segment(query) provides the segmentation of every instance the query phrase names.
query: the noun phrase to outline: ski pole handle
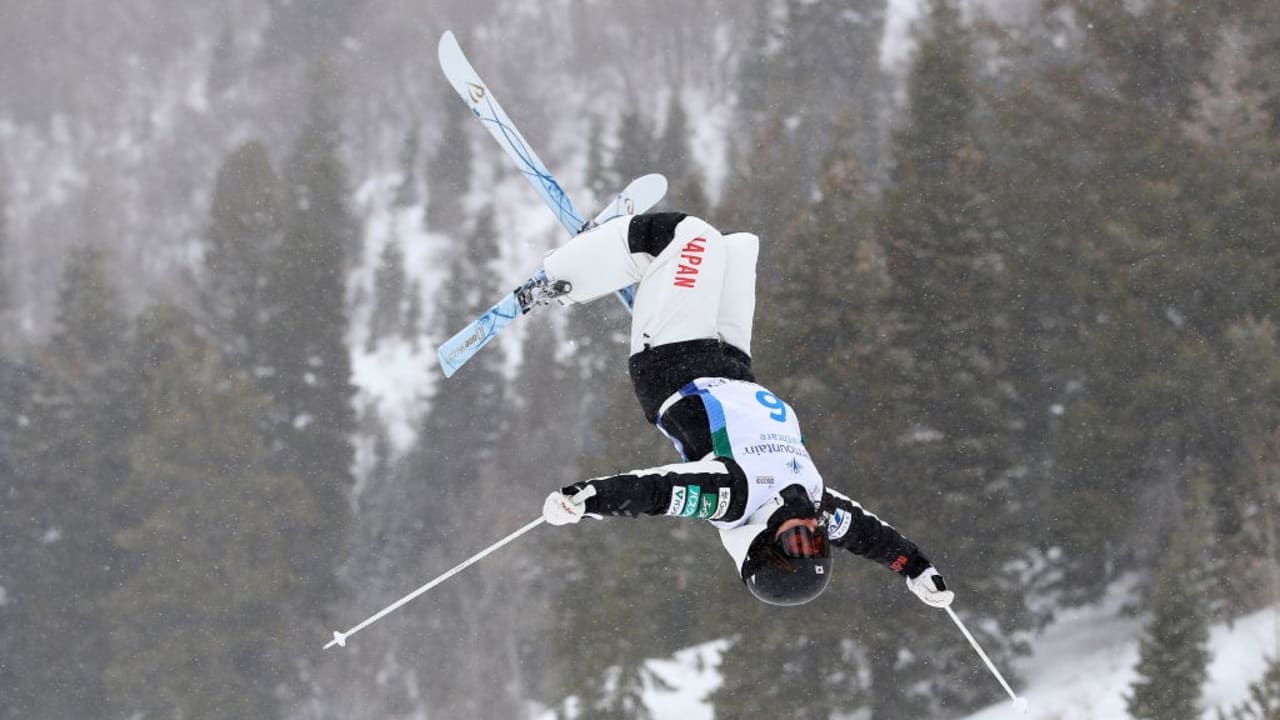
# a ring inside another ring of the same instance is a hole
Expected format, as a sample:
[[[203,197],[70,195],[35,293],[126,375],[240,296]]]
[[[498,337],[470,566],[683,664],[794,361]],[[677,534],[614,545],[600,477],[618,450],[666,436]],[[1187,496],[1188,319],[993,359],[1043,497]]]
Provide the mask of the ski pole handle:
[[[545,522],[544,517],[539,517],[514,532],[447,571],[441,575],[396,601],[345,632],[334,631],[332,640],[324,646],[324,650],[334,646],[345,647],[346,639],[372,624],[467,568],[497,550]]]
[[[944,608],[952,620],[960,630],[964,636],[1002,686],[1013,702],[1016,709],[1023,713],[1027,713],[1028,703],[1025,698],[1018,697],[970,632],[953,610],[949,606]]]

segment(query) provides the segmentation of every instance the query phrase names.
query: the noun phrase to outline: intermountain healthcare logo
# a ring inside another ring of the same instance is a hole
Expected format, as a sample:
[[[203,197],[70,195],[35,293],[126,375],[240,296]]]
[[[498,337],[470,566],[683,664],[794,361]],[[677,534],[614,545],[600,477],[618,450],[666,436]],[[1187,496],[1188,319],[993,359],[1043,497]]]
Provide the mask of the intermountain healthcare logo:
[[[742,447],[741,454],[745,456],[776,454],[781,453],[799,457],[808,458],[807,450],[801,445],[787,442],[763,442]]]

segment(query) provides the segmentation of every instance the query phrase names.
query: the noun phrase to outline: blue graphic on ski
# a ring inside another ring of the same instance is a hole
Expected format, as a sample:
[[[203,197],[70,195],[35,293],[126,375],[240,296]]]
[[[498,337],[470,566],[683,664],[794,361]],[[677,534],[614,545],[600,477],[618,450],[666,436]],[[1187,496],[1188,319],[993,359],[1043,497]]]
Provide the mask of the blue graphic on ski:
[[[591,226],[576,210],[568,196],[550,171],[533,150],[466,57],[452,32],[446,31],[440,39],[438,49],[439,62],[446,77],[455,90],[521,171],[547,206],[571,235],[576,235]],[[615,294],[629,311],[633,303],[634,288],[624,288]],[[647,208],[635,212],[644,212]]]

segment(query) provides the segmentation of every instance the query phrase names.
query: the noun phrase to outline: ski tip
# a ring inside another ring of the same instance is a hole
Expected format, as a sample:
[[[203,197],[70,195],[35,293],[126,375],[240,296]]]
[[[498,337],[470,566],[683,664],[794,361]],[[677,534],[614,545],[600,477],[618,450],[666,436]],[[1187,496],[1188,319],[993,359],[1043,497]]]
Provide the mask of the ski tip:
[[[448,29],[442,33],[438,43],[438,54],[442,57],[449,49],[458,47],[458,43],[453,32]]]
[[[668,181],[666,177],[659,173],[651,173],[641,177],[640,180],[644,181],[662,189],[662,194],[665,194],[668,187]]]
[[[453,365],[445,361],[442,353],[438,351],[437,356],[439,365],[443,374],[446,378],[450,378],[456,373],[458,366]]]
[[[667,192],[669,183],[664,174],[652,173],[637,177],[622,193],[635,201],[635,213],[644,212],[660,202]],[[628,210],[628,215],[632,211]]]

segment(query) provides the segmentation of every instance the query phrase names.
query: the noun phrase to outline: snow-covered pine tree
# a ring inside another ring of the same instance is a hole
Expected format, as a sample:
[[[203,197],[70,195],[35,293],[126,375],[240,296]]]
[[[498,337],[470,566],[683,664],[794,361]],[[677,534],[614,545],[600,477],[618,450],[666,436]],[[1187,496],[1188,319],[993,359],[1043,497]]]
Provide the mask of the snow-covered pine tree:
[[[806,191],[813,179],[802,176],[794,149],[794,139],[787,130],[785,118],[780,114],[766,115],[753,129],[745,146],[731,146],[725,189],[714,220],[720,228],[748,230],[761,238],[760,261],[762,267],[767,267],[773,254],[780,250],[774,240],[781,237],[801,208],[807,207],[811,197]],[[764,284],[773,281],[763,274],[757,282]]]
[[[1027,125],[1029,143],[999,142],[1001,153],[1041,143],[1050,181],[1033,192],[1051,200],[1028,225],[1007,225],[1024,237],[1054,237],[1060,261],[1043,296],[1072,311],[1042,313],[1040,327],[1054,328],[1038,359],[1053,367],[1041,385],[1063,387],[1052,442],[1054,472],[1045,478],[1053,496],[1037,501],[1060,508],[1045,529],[1065,551],[1058,569],[1074,600],[1098,598],[1116,573],[1136,562],[1148,562],[1145,526],[1133,518],[1152,516],[1140,498],[1178,480],[1168,471],[1194,457],[1214,464],[1224,481],[1235,473],[1230,459],[1238,450],[1236,433],[1205,430],[1236,411],[1217,389],[1222,332],[1234,321],[1249,315],[1275,317],[1275,294],[1253,284],[1268,273],[1256,271],[1258,258],[1267,256],[1263,217],[1254,215],[1256,182],[1270,171],[1223,171],[1220,159],[1240,147],[1233,143],[1215,148],[1198,142],[1188,130],[1198,94],[1206,82],[1213,48],[1223,37],[1210,29],[1232,25],[1235,8],[1204,9],[1176,0],[1158,0],[1132,8],[1095,0],[1065,0],[1045,38],[1065,31],[1076,36],[1068,51],[1042,55],[1037,64],[1060,63],[1036,74],[1040,89],[1025,96],[1039,116]],[[1061,154],[1061,137],[1080,138],[1081,153]],[[1220,510],[1232,501],[1217,478],[1213,502]],[[1002,204],[1001,213],[1031,194],[1021,191]],[[1010,101],[1008,117],[1019,116],[1018,101]],[[1236,575],[1228,562],[1212,569]],[[1061,227],[1063,217],[1073,218],[1071,227]],[[1063,214],[1063,197],[1074,209]],[[1052,44],[1036,39],[1027,46]]]
[[[214,348],[192,331],[192,317],[175,306],[151,307],[139,321],[136,368],[141,377],[139,430],[126,445],[131,467],[126,481],[113,493],[113,504],[130,509],[112,544],[128,553],[106,603],[104,630],[110,630],[110,664],[103,675],[113,716],[252,717],[267,720],[282,717],[281,689],[292,685],[292,659],[301,654],[317,616],[308,596],[309,581],[296,553],[331,518],[321,514],[314,494],[297,475],[271,471],[271,453],[258,425],[269,400],[253,380],[241,374],[228,380]],[[156,633],[155,618],[180,618]]]
[[[22,513],[7,540],[22,562],[7,566],[9,601],[19,611],[19,624],[5,627],[15,652],[7,656],[24,659],[10,670],[1,717],[72,717],[99,714],[105,702],[105,671],[108,661],[108,632],[101,603],[127,566],[114,538],[126,510],[112,498],[128,474],[127,446],[136,427],[135,374],[127,367],[128,323],[103,253],[85,244],[74,249],[66,260],[57,302],[55,334],[38,355],[15,460],[23,460],[17,492],[3,500]]]
[[[1273,320],[1248,318],[1227,328],[1225,354],[1229,361],[1218,372],[1226,381],[1221,395],[1226,417],[1233,427],[1228,431],[1240,444],[1238,471],[1215,480],[1215,491],[1219,497],[1226,496],[1221,544],[1232,548],[1234,554],[1250,558],[1249,572],[1225,572],[1214,583],[1219,596],[1227,602],[1229,611],[1235,613],[1248,612],[1261,605],[1280,601],[1280,402],[1280,329]]]
[[[465,216],[465,200],[471,184],[472,151],[468,129],[472,122],[467,112],[457,106],[457,97],[452,87],[442,81],[440,102],[447,108],[437,150],[429,159],[424,173],[426,189],[425,226],[433,232],[448,233],[461,233]]]
[[[1136,679],[1126,700],[1128,713],[1135,720],[1179,720],[1201,716],[1202,687],[1207,675],[1209,606],[1206,549],[1213,531],[1210,513],[1210,484],[1202,466],[1191,479],[1180,520],[1173,528],[1167,549],[1155,576],[1149,599],[1152,615],[1140,644]]]
[[[436,576],[486,544],[497,529],[518,527],[534,508],[510,502],[510,486],[527,478],[510,476],[508,392],[502,343],[493,343],[454,376],[439,383],[417,433],[418,440],[401,465],[395,481],[411,489],[412,502],[398,513],[391,528],[402,575],[427,578]],[[429,715],[445,717],[518,717],[521,700],[511,685],[492,681],[509,671],[508,653],[512,646],[511,593],[519,592],[520,582],[512,577],[518,565],[511,552],[489,558],[431,593],[432,612],[410,619],[414,631],[431,639],[403,645],[398,660],[413,672]],[[481,314],[504,291],[494,265],[500,257],[498,216],[492,204],[483,207],[449,259],[445,282],[438,288],[440,334],[454,331]],[[437,647],[455,648],[468,662],[463,664],[423,662]],[[538,476],[535,468],[525,468],[531,482]]]
[[[907,83],[908,106],[903,126],[894,134],[892,180],[883,194],[879,235],[884,248],[889,286],[879,307],[881,337],[874,348],[884,413],[877,412],[889,429],[866,428],[872,444],[880,447],[877,464],[866,468],[860,485],[877,495],[874,508],[922,546],[943,572],[962,579],[967,592],[990,599],[980,610],[988,621],[971,624],[983,647],[998,659],[1008,656],[1014,630],[1028,628],[1023,582],[1011,569],[1031,550],[1022,508],[1026,507],[1025,468],[1021,392],[1024,382],[1009,365],[1010,347],[1019,335],[1011,319],[1010,240],[993,203],[992,171],[981,130],[980,86],[973,61],[975,39],[955,0],[931,0],[927,28]],[[915,655],[912,627],[885,632],[877,627],[869,640],[875,715],[959,709],[989,700],[994,686],[966,681],[970,657],[946,650]],[[907,481],[931,499],[922,507],[897,485]],[[935,682],[945,674],[951,682]]]
[[[585,161],[585,185],[597,202],[601,202],[610,197],[610,193],[618,192],[615,188],[620,186],[618,179],[614,176],[606,158],[607,152],[602,119],[599,115],[593,113],[588,121],[587,142]]]
[[[347,345],[346,271],[350,260],[359,256],[360,232],[351,211],[346,168],[339,156],[341,135],[336,113],[337,91],[332,68],[322,63],[312,69],[309,105],[300,131],[287,159],[284,174],[286,220],[283,241],[271,261],[271,275],[265,296],[268,327],[262,385],[272,397],[271,443],[279,471],[298,476],[329,522],[298,543],[294,558],[309,581],[307,595],[313,600],[312,610],[318,614],[335,593],[334,570],[340,560],[350,517],[349,492],[354,482],[351,473],[354,451],[351,441],[355,431],[350,355]]]
[[[665,122],[658,143],[657,159],[658,165],[656,169],[666,175],[673,189],[666,204],[671,209],[715,221],[710,216],[711,202],[705,191],[702,166],[692,149],[691,127],[679,86],[672,90]]]
[[[679,187],[693,169],[693,158],[690,145],[690,133],[689,120],[679,86],[672,89],[668,102],[666,116],[662,130],[657,139],[657,171],[665,175],[673,187]]]
[[[654,134],[648,120],[637,107],[623,111],[618,122],[611,166],[611,174],[619,186],[633,178],[653,171],[653,161]]]
[[[31,403],[36,387],[31,369],[0,354],[0,487],[7,488],[0,503],[0,589],[0,656],[8,658],[24,657],[26,643],[40,642],[42,634],[31,622],[31,615],[39,611],[39,606],[19,601],[23,592],[39,587],[35,581],[46,566],[32,560],[44,551],[34,531],[39,527],[31,521],[41,515],[45,488],[31,481],[29,473],[34,464],[28,452]],[[34,668],[25,663],[0,663],[0,687],[6,688],[6,702],[0,708],[0,720],[42,716],[44,709],[34,704],[46,695],[41,693],[44,668]]]
[[[271,256],[278,251],[283,238],[283,188],[272,166],[267,148],[259,141],[248,141],[232,152],[220,167],[216,177],[206,246],[200,301],[205,323],[218,348],[226,371],[252,373],[263,360],[264,309]]]

